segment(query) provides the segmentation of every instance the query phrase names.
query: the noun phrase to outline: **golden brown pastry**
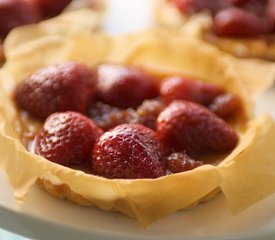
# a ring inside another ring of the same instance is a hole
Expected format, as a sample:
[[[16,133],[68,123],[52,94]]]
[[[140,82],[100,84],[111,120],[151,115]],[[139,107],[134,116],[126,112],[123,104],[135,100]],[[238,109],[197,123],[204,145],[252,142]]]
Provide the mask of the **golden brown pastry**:
[[[37,182],[56,197],[69,199],[79,204],[93,206],[109,211],[119,211],[129,216],[137,218],[140,223],[145,226],[175,211],[193,206],[199,202],[211,198],[220,190],[225,194],[232,212],[237,213],[261,200],[275,191],[274,162],[272,157],[275,153],[273,140],[275,133],[275,124],[269,115],[263,115],[254,119],[253,114],[255,98],[262,91],[272,84],[275,74],[275,70],[272,64],[262,61],[248,61],[240,60],[225,54],[206,44],[198,44],[197,40],[188,38],[174,37],[158,31],[149,31],[115,37],[110,37],[104,34],[93,34],[88,30],[74,26],[68,22],[59,22],[60,18],[49,22],[40,24],[27,28],[30,34],[26,42],[21,40],[21,29],[16,29],[5,44],[7,62],[0,72],[1,85],[0,117],[1,121],[0,132],[0,150],[1,154],[0,167],[6,171],[15,190],[15,195],[18,200],[22,200],[31,186]],[[168,175],[154,179],[109,179],[66,167],[56,164],[28,151],[22,141],[22,133],[32,129],[41,129],[41,123],[31,119],[21,117],[11,97],[15,85],[37,70],[54,63],[67,61],[68,60],[80,62],[91,67],[102,62],[109,62],[142,67],[152,74],[159,77],[177,75],[197,78],[203,81],[219,84],[228,91],[237,95],[241,99],[246,117],[240,119],[234,127],[238,132],[240,138],[238,146],[217,165],[207,164],[189,171]],[[83,14],[73,14],[75,21],[83,21]],[[259,174],[255,179],[255,170]],[[257,81],[260,76],[262,81]]]

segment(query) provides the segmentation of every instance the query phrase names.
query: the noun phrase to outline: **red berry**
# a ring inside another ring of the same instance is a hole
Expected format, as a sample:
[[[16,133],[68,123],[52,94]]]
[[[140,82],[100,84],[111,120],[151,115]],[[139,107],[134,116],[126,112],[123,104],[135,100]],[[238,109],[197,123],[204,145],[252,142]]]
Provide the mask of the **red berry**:
[[[186,171],[191,170],[195,168],[203,165],[203,162],[194,160],[194,159],[189,156],[185,153],[182,153],[176,152],[177,153],[173,153],[169,156],[168,156],[166,164],[168,170],[172,172],[173,173],[177,173]]]
[[[219,96],[215,98],[212,104],[208,107],[210,111],[211,111],[221,118],[228,118],[234,115],[240,108],[241,107],[239,97],[238,99],[235,95],[228,93]]]
[[[250,0],[228,0],[229,3],[236,5],[242,5],[249,1]]]
[[[206,106],[210,104],[214,99],[216,97],[221,94],[225,92],[222,88],[218,86],[213,84],[195,80],[191,80],[181,77],[173,77],[165,80],[162,84],[160,90],[161,97],[163,98],[166,103],[170,103],[174,100],[185,100],[195,102]]]
[[[38,155],[42,156],[51,161],[62,165],[69,166],[79,164],[89,163],[91,159],[91,155],[94,143],[99,138],[103,131],[91,120],[85,116],[81,114],[74,112],[64,112],[62,113],[56,113],[49,116],[40,132],[36,137],[35,144],[35,151]]]
[[[254,37],[263,34],[270,33],[272,29],[270,22],[265,18],[260,17],[255,14],[249,12],[245,10],[238,8],[232,7],[219,12],[214,18],[214,31],[217,35],[221,36],[234,37]]]
[[[243,0],[243,3],[241,4],[241,8],[260,17],[264,17],[265,13],[265,10],[267,6],[267,0],[247,0]],[[241,0],[238,1],[242,2]],[[234,0],[236,1],[238,0]]]
[[[48,18],[56,16],[62,12],[62,10],[73,0],[26,0],[32,2],[40,9],[42,13],[44,18]]]
[[[211,13],[214,14],[221,9],[227,7],[229,4],[227,0],[182,0],[170,0],[172,3],[176,5],[181,12],[188,14],[195,14],[193,13],[199,12],[203,10],[207,10]]]
[[[157,139],[154,131],[148,128],[138,124],[122,124],[108,132],[105,132],[97,142],[94,147],[92,165],[92,172],[97,175],[109,178],[133,179],[138,178],[156,178],[165,175],[164,160],[162,148],[158,139]]]
[[[172,2],[181,12],[191,14],[191,13],[195,13],[199,11],[200,9],[198,3],[198,1],[194,0],[170,0],[170,2]]]
[[[140,68],[117,65],[104,64],[99,66],[97,70],[98,86],[98,96],[100,100],[111,105],[122,108],[132,107],[136,107],[141,104],[143,100],[153,98],[158,95],[158,85],[155,79]]]
[[[41,20],[41,15],[39,10],[35,5],[23,0],[1,0],[0,3],[0,38],[4,39],[9,32],[9,31],[18,26],[28,24],[35,23]]]
[[[269,0],[267,5],[266,12],[267,17],[268,17],[273,25],[273,33],[275,30],[275,0]]]
[[[44,119],[54,112],[73,111],[84,113],[86,113],[90,98],[94,96],[95,88],[95,79],[93,73],[84,65],[72,62],[63,63],[52,65],[42,69],[32,75],[16,87],[15,94],[15,99],[18,107],[30,113],[37,118]]]
[[[238,141],[238,137],[233,128],[223,120],[211,112],[206,108],[198,104],[185,101],[174,101],[159,115],[157,123],[157,135],[164,145],[173,149],[176,151],[186,151],[187,155],[195,156],[199,154],[210,152],[227,152],[233,150]]]

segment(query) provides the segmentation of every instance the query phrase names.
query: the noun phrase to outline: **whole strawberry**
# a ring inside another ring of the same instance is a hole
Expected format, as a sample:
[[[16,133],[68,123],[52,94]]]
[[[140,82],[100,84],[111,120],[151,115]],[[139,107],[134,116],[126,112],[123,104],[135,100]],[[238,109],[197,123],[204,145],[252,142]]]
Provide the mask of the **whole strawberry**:
[[[70,3],[73,1],[71,0],[57,0],[59,1],[53,0],[26,0],[30,2],[31,2],[37,6],[40,10],[42,13],[43,18],[50,18],[56,16],[61,13],[64,8]]]
[[[238,38],[248,38],[270,33],[272,32],[272,24],[269,19],[260,16],[250,11],[243,9],[235,7],[231,7],[221,11],[216,15],[213,20],[213,29],[215,34],[219,36]]]
[[[223,94],[225,92],[224,89],[216,85],[196,80],[191,80],[186,78],[180,77],[173,77],[165,79],[161,86],[160,93],[165,102],[168,103],[172,102],[174,100],[185,100],[195,102],[206,106],[212,103],[216,96]]]
[[[145,99],[150,99],[158,96],[159,91],[157,81],[150,75],[141,69],[136,67],[125,66],[112,64],[103,64],[98,66],[97,71],[97,94],[99,99],[105,103],[118,107],[122,108],[135,107],[139,106]]]
[[[157,122],[157,135],[163,144],[176,151],[184,151],[191,156],[195,156],[199,154],[210,152],[227,152],[233,150],[238,141],[238,137],[233,128],[222,119],[218,117],[206,108],[198,104],[186,101],[173,101],[159,116]]]
[[[166,166],[167,166],[167,170],[173,173],[177,173],[191,170],[203,165],[204,163],[201,161],[194,160],[194,159],[189,156],[184,152],[175,152],[173,153],[167,157]]]
[[[91,155],[94,143],[99,138],[103,131],[90,119],[83,115],[79,113],[73,112],[64,112],[62,113],[56,113],[49,116],[40,132],[36,137],[35,142],[35,153],[53,162],[66,166],[89,163],[91,159]]]
[[[40,10],[36,5],[29,1],[17,0],[1,0],[0,3],[0,39],[4,39],[9,32],[15,27],[27,24],[35,23],[43,19],[41,15]]]
[[[138,124],[122,124],[109,131],[102,135],[95,145],[93,150],[92,171],[94,174],[108,178],[132,179],[139,178],[156,178],[165,175],[164,160],[162,148],[153,130]]]
[[[93,72],[85,66],[81,64],[73,62],[64,62],[66,63],[57,64],[49,66],[40,70],[29,77],[23,82],[19,84],[15,90],[15,100],[19,108],[28,112],[32,115],[38,118],[43,119],[47,118],[50,114],[57,112],[70,111],[74,111],[82,113],[86,113],[89,100],[94,96],[95,88],[95,80]]]
[[[207,108],[218,116],[224,119],[226,119],[234,116],[237,112],[241,110],[241,103],[239,99],[234,95],[230,93],[228,93],[219,96],[215,98],[213,102]]]

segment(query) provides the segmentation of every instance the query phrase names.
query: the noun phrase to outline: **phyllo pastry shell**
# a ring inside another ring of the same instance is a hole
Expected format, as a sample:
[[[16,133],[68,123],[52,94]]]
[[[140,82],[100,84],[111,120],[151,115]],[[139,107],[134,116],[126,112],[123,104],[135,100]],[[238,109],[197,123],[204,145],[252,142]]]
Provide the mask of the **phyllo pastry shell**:
[[[5,42],[7,61],[0,72],[1,85],[0,96],[0,151],[1,155],[0,166],[5,170],[14,189],[16,200],[23,200],[32,185],[37,183],[55,196],[61,198],[65,198],[82,205],[94,206],[107,211],[118,211],[128,216],[135,217],[142,225],[146,226],[159,219],[178,210],[194,206],[200,202],[213,197],[220,190],[225,196],[232,212],[237,213],[258,202],[275,191],[275,158],[275,125],[271,117],[267,114],[254,118],[253,114],[255,99],[262,91],[271,85],[275,75],[275,69],[272,64],[262,61],[244,61],[225,54],[211,46],[190,38],[174,37],[158,31],[147,31],[115,37],[110,37],[104,34],[95,34],[86,29],[79,29],[72,24],[60,22],[60,18],[49,22],[28,27],[28,39],[22,39],[21,29],[15,30]],[[138,66],[159,77],[177,75],[188,76],[221,85],[228,91],[238,95],[242,102],[243,114],[233,124],[240,137],[238,146],[229,154],[221,159],[218,164],[214,165],[207,164],[190,171],[168,175],[155,179],[138,179],[132,180],[108,179],[56,164],[28,151],[23,143],[22,134],[27,129],[35,129],[41,127],[41,123],[27,120],[22,118],[12,99],[12,91],[17,83],[38,69],[51,64],[67,60],[72,60],[92,66],[102,62],[110,62]],[[83,15],[76,12],[74,21],[83,21]]]

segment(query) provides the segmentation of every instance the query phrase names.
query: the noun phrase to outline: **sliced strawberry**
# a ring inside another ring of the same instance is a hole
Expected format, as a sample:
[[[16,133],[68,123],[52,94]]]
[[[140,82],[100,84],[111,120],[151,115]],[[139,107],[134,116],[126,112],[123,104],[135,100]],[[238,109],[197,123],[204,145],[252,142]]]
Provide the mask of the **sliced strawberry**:
[[[15,91],[15,100],[19,108],[28,112],[34,116],[41,119],[46,119],[51,113],[66,111],[74,111],[84,113],[86,113],[89,100],[94,96],[95,90],[95,77],[91,70],[81,64],[73,62],[64,63],[52,65],[40,70],[32,75],[20,84],[17,87]]]
[[[157,123],[157,135],[164,145],[176,151],[186,151],[187,155],[195,156],[199,154],[210,152],[228,152],[234,149],[238,141],[238,136],[232,127],[223,120],[211,112],[206,108],[198,104],[185,101],[176,101],[172,103],[159,115]]]
[[[68,166],[80,164],[89,163],[91,159],[91,155],[94,143],[99,138],[103,131],[91,120],[85,116],[81,114],[74,112],[64,112],[62,113],[56,113],[51,115],[46,121],[40,133],[36,136],[35,145],[35,151],[38,155],[42,156],[51,161],[63,165]]]
[[[138,124],[122,124],[108,132],[105,132],[97,142],[94,147],[92,165],[92,172],[97,175],[109,178],[134,179],[137,178],[156,178],[165,175],[164,159],[162,147],[153,130]]]

